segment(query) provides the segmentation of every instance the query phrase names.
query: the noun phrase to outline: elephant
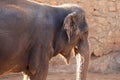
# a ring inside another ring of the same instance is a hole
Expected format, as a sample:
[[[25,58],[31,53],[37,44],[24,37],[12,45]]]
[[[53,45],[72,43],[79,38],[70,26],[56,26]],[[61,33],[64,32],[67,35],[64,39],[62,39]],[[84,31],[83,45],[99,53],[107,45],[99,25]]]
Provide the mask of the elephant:
[[[82,65],[81,80],[86,80],[86,75],[87,75],[90,56],[89,53],[88,32],[89,32],[88,25],[85,16],[85,11],[75,4],[70,4],[54,6],[47,4],[39,3],[34,1],[26,0],[0,0],[0,74],[1,76],[10,73],[15,73],[22,72],[31,78],[29,79],[32,80],[46,80],[47,74],[48,74],[49,62],[51,58],[56,56],[56,55],[60,54],[65,57],[65,58],[68,62],[71,57],[70,55],[72,50],[74,50],[75,55],[79,54],[84,58],[84,62]]]

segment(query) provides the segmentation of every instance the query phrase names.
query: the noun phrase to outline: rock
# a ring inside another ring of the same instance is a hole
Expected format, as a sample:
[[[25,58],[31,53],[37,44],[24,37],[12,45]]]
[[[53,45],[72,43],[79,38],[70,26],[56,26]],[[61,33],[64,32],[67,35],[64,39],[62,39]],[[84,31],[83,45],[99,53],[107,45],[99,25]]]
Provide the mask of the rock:
[[[96,72],[109,73],[120,73],[120,52],[116,52],[106,55],[103,56],[95,59],[91,60],[90,67],[90,71],[92,72]]]
[[[108,1],[108,6],[110,7],[108,7],[110,12],[114,12],[117,11],[116,7],[115,2],[110,1],[109,3]]]

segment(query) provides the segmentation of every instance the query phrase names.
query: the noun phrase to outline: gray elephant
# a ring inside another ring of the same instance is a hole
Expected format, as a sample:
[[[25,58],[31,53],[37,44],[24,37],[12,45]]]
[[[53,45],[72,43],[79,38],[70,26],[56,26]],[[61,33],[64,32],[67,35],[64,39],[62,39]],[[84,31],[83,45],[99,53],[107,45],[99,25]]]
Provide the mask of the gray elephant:
[[[84,57],[85,62],[83,63],[82,68],[81,76],[81,80],[86,80],[87,70],[88,72],[89,55],[89,51],[88,38],[87,40],[88,34],[88,28],[87,23],[85,19],[85,13],[79,6],[75,5],[68,5],[54,6],[46,5],[31,1],[27,0],[0,0],[0,75],[3,75],[9,73],[15,73],[22,72],[30,77],[31,80],[46,80],[47,74],[48,72],[49,60],[53,57],[60,53],[62,55],[67,59],[67,62],[70,58],[70,54],[72,49],[74,49],[75,54],[79,54]]]

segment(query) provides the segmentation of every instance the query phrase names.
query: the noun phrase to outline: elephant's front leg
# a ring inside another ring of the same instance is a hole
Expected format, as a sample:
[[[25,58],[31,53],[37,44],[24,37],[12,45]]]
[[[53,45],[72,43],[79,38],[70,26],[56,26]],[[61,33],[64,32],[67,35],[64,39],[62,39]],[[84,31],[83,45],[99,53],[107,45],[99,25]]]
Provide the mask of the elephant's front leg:
[[[46,80],[48,72],[48,66],[47,65],[45,66],[44,62],[42,62],[44,63],[37,67],[39,68],[36,69],[36,73],[30,76],[30,80]]]
[[[30,75],[30,80],[46,80],[46,79],[48,72],[49,58],[47,54],[48,53],[44,51],[48,51],[43,49],[41,51],[41,48],[35,48],[35,50],[33,50],[30,56],[30,58],[29,69],[31,74]]]
[[[29,76],[23,72],[22,74],[23,76],[23,80],[30,80]]]

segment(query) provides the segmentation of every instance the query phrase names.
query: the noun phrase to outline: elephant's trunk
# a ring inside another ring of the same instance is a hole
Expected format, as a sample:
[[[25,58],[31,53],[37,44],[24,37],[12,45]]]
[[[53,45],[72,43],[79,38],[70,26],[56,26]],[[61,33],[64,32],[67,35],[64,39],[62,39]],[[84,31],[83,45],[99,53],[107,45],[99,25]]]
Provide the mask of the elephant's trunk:
[[[78,69],[77,74],[76,80],[86,80],[88,70],[89,60],[90,57],[89,52],[89,47],[87,38],[87,34],[83,36],[85,37],[81,38],[83,39],[79,41],[78,46],[78,53],[79,53],[81,54],[77,54],[76,61],[77,59],[77,71]],[[81,55],[81,56],[80,57],[80,55]]]

